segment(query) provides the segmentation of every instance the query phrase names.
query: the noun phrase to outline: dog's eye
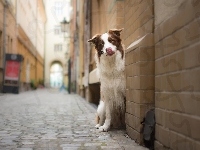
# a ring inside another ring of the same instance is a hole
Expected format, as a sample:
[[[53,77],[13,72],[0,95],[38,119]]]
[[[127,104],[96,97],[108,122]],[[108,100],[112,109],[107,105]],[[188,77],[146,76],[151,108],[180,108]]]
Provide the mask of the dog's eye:
[[[99,43],[99,46],[103,46],[104,43]]]
[[[108,39],[109,42],[114,43],[115,41],[116,40],[109,38],[111,39]]]

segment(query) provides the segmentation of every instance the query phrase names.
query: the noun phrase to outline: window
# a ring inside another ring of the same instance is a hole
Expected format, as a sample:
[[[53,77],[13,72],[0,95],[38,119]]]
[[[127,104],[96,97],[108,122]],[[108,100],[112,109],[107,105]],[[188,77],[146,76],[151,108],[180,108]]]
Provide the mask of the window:
[[[59,35],[61,33],[60,26],[55,26],[54,29],[54,33],[55,35]]]
[[[60,51],[62,51],[62,44],[55,44],[54,46],[54,50],[55,52]]]
[[[62,15],[63,13],[63,2],[55,2],[54,8],[56,16],[57,15]]]

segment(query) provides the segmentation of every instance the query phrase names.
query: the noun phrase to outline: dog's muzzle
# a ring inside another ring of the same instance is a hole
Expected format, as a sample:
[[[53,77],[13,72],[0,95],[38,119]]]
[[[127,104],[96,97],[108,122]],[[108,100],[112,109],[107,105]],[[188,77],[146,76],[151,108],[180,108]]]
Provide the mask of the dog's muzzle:
[[[106,48],[106,51],[107,55],[112,56],[115,52],[111,49],[113,48],[108,47],[110,48]]]

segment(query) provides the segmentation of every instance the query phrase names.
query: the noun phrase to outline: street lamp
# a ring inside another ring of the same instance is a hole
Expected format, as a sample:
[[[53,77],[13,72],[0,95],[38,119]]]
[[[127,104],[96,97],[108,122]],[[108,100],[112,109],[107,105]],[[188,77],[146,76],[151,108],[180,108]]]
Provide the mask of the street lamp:
[[[61,23],[61,31],[64,32],[68,32],[68,29],[69,21],[68,21],[64,18],[62,22]]]
[[[70,85],[71,81],[71,64],[70,55],[68,52],[69,57],[68,58],[68,92],[71,93],[71,83]],[[60,22],[61,28],[61,32],[64,32],[64,40],[66,37],[65,36],[65,32],[68,32],[69,28],[69,26],[68,26],[70,22],[68,21],[64,18],[62,22]]]

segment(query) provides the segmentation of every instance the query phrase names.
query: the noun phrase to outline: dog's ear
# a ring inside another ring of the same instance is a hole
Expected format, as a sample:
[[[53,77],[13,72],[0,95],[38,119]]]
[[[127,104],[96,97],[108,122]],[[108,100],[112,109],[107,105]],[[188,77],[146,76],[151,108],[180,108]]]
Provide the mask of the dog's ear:
[[[97,43],[100,36],[100,34],[96,34],[96,35],[92,37],[93,38],[87,41],[91,43],[92,43],[96,45],[96,43]]]
[[[121,29],[110,29],[109,32],[111,34],[115,34],[116,36],[120,36],[121,34],[122,29],[123,30],[123,28]]]

